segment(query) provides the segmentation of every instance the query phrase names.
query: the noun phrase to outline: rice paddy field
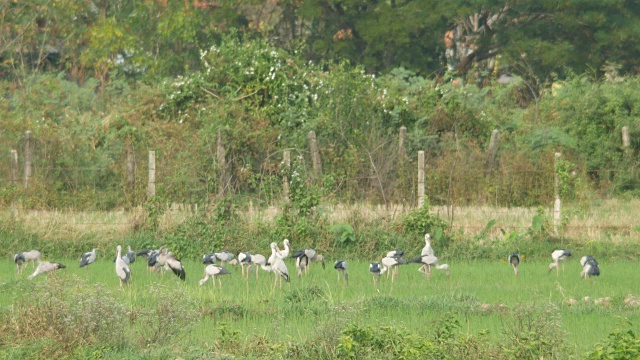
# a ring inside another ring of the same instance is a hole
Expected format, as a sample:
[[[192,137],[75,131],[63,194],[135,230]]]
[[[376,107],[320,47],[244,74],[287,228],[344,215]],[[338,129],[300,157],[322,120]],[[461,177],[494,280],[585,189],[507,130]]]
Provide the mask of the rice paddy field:
[[[113,263],[113,253],[101,254],[95,263],[85,268],[78,268],[78,259],[55,259],[68,267],[50,275],[41,275],[32,280],[26,278],[33,270],[29,264],[22,274],[17,274],[13,262],[6,259],[0,263],[0,315],[2,319],[0,356],[7,359],[40,358],[174,358],[178,359],[241,358],[417,358],[576,358],[584,358],[617,329],[638,334],[640,321],[640,276],[637,262],[625,260],[612,262],[600,259],[601,277],[584,280],[580,279],[579,253],[570,258],[558,274],[547,271],[549,262],[522,260],[518,278],[506,261],[449,262],[451,275],[435,270],[429,280],[419,271],[416,263],[402,266],[394,283],[384,275],[375,286],[368,262],[348,260],[349,283],[345,286],[339,279],[329,254],[326,270],[314,262],[308,275],[297,278],[292,260],[287,260],[292,281],[274,288],[274,275],[263,271],[244,280],[240,267],[227,265],[232,274],[220,277],[222,284],[198,286],[205,266],[195,261],[185,263],[186,281],[180,281],[173,273],[160,274],[147,271],[143,258],[132,265],[131,283],[120,290]]]

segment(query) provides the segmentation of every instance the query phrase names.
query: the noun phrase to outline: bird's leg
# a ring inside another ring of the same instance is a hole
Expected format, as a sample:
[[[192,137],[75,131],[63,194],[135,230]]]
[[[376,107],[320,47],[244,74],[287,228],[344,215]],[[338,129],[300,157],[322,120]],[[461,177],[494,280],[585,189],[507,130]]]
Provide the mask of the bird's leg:
[[[221,286],[221,280],[219,276],[218,281],[218,283],[221,288],[222,284]]]

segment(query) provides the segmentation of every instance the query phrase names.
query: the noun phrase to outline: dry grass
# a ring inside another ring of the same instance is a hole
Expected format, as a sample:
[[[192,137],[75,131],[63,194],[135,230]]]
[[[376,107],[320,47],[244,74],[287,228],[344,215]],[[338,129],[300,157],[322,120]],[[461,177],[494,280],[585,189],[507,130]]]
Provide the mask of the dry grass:
[[[122,210],[106,212],[102,211],[86,212],[67,210],[32,211],[19,208],[13,208],[4,212],[0,217],[22,222],[25,226],[45,239],[62,239],[71,240],[81,238],[88,233],[97,234],[106,241],[130,234],[145,217],[144,211],[140,208],[129,211]],[[630,240],[635,234],[633,229],[640,224],[640,200],[632,200],[626,201],[611,199],[588,205],[570,205],[563,208],[566,225],[563,236],[577,240],[589,241],[605,239],[614,242],[625,242]],[[482,231],[490,220],[497,220],[488,237],[502,237],[500,228],[507,232],[522,232],[530,227],[537,210],[535,207],[498,208],[485,206],[467,207],[457,207],[433,206],[431,212],[451,221],[453,231],[460,232],[467,236],[472,236]],[[347,223],[355,217],[365,223],[396,220],[414,208],[399,203],[388,207],[361,203],[349,205],[323,205],[322,212],[327,216],[330,223]],[[192,213],[205,211],[201,208],[172,204],[160,219],[160,228],[166,228],[184,222]],[[282,210],[273,206],[263,209],[257,208],[250,204],[247,208],[237,212],[244,223],[270,222]],[[545,215],[551,220],[552,208],[545,208]]]

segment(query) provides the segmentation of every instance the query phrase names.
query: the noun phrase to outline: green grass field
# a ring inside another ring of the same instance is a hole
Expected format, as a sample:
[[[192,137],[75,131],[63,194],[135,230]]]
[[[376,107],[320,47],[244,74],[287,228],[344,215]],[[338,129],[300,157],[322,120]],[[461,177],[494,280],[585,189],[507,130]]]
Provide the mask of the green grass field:
[[[483,262],[451,263],[451,277],[435,269],[430,281],[417,271],[418,265],[403,266],[394,284],[384,276],[376,287],[368,270],[368,262],[349,262],[349,283],[346,288],[339,284],[331,261],[324,272],[319,264],[313,264],[309,275],[298,279],[292,261],[287,261],[292,281],[273,291],[273,275],[260,270],[258,281],[253,273],[247,282],[241,276],[239,267],[227,266],[233,273],[222,277],[222,286],[213,288],[210,282],[200,287],[204,266],[194,261],[185,263],[187,279],[184,283],[171,273],[162,275],[148,272],[143,260],[132,264],[132,282],[121,291],[110,256],[104,256],[87,268],[79,269],[77,260],[55,260],[69,266],[53,276],[42,275],[31,281],[26,279],[32,270],[30,264],[20,276],[10,261],[0,262],[0,306],[3,323],[0,354],[5,358],[36,358],[43,356],[90,358],[157,357],[203,358],[291,358],[337,358],[336,344],[344,329],[350,326],[381,328],[388,326],[433,339],[444,324],[457,322],[457,336],[476,336],[486,344],[503,345],[513,341],[513,332],[543,331],[557,320],[561,322],[547,334],[565,346],[556,356],[562,358],[581,358],[612,331],[630,321],[632,330],[637,333],[640,322],[640,307],[626,306],[624,300],[629,294],[639,294],[637,264],[631,261],[610,263],[600,258],[602,276],[586,281],[580,279],[579,255],[571,258],[559,274],[546,272],[548,263],[521,263],[519,277],[514,277],[511,267],[505,262]],[[595,305],[594,299],[609,297],[611,301]]]

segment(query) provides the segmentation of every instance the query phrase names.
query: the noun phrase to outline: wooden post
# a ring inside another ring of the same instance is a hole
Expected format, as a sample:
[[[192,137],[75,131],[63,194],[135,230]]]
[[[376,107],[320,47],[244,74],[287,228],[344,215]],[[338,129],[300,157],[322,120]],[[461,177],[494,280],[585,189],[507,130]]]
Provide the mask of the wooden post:
[[[622,142],[625,153],[630,153],[631,150],[630,145],[630,139],[629,135],[628,128],[627,126],[623,126],[622,129]]]
[[[155,155],[155,151],[149,151],[149,166],[148,171],[149,169],[148,180],[148,197],[152,197],[156,195],[156,172]]]
[[[283,184],[283,194],[285,201],[289,201],[290,190],[290,186],[288,178],[289,174],[290,166],[291,162],[290,159],[290,151],[286,149],[283,153],[283,165],[284,169]]]
[[[309,143],[312,160],[314,174],[317,176],[321,174],[321,161],[320,157],[318,143],[317,145],[316,135],[314,131],[310,131],[308,134]]]
[[[223,197],[227,183],[226,168],[225,151],[222,138],[221,130],[217,134],[216,147],[216,151],[217,167],[219,171],[219,182],[218,195]]]
[[[403,158],[405,155],[404,142],[405,142],[407,130],[405,126],[400,127],[399,138],[399,144],[398,153],[400,158]]]
[[[554,230],[555,235],[558,236],[559,234],[558,229],[560,225],[561,215],[561,201],[559,192],[560,180],[557,172],[558,164],[561,158],[561,153],[557,152],[555,153],[554,172],[554,195],[555,199],[554,204],[553,220]]]
[[[18,178],[18,155],[17,150],[12,149],[11,151],[10,168],[10,178],[12,183],[17,184]]]
[[[135,154],[130,143],[127,147],[127,157],[126,161],[127,179],[127,187],[128,191],[132,191],[135,186],[135,175],[136,171]]]
[[[24,183],[25,189],[29,185],[32,175],[33,170],[32,161],[32,131],[26,131],[25,138],[25,153],[24,176]]]
[[[495,160],[497,152],[498,141],[499,135],[499,131],[496,129],[494,129],[491,135],[487,158],[485,166],[485,176],[490,175],[493,170],[495,164]]]
[[[424,205],[425,187],[425,151],[419,151],[418,154],[418,207],[420,208]]]

